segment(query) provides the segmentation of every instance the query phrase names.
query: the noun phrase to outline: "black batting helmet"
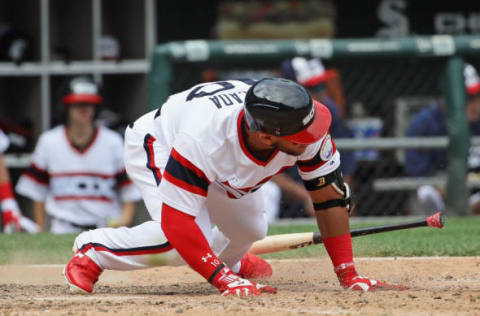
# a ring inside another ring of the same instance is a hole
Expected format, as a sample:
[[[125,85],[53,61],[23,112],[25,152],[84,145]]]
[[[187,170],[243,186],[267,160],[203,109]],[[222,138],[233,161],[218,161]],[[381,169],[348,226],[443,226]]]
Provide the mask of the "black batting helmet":
[[[297,83],[286,79],[276,78],[267,78],[259,81],[249,88],[246,95],[245,102],[245,115],[248,126],[251,130],[261,131],[296,143],[307,144],[313,143],[317,141],[326,134],[331,122],[331,115],[328,109],[322,104],[312,99],[310,95],[303,86]]]
[[[67,105],[74,103],[86,103],[99,104],[103,102],[103,98],[100,94],[99,87],[92,78],[85,76],[80,76],[72,79],[67,83],[66,90],[62,98],[62,102]]]

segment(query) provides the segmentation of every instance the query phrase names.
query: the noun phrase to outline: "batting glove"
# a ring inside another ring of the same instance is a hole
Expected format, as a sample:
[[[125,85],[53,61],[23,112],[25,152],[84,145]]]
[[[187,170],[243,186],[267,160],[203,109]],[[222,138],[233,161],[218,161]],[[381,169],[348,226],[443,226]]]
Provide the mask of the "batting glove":
[[[223,267],[212,282],[213,285],[218,288],[222,296],[226,296],[233,295],[240,297],[244,297],[254,295],[259,295],[262,293],[275,293],[278,291],[274,288],[269,286],[261,285],[247,279],[243,279],[236,274],[227,267]]]
[[[360,276],[356,271],[353,263],[349,264],[341,264],[335,268],[335,272],[336,272],[341,285],[347,290],[362,291],[364,292],[378,290],[405,290],[409,288],[402,285],[394,285],[383,282],[378,281],[367,277]]]

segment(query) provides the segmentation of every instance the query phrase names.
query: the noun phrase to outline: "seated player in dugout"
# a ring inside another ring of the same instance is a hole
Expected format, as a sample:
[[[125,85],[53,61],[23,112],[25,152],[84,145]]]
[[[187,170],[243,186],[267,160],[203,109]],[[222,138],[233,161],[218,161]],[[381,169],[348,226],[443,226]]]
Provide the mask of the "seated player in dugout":
[[[85,230],[108,226],[113,227],[128,226],[132,223],[135,207],[134,202],[140,200],[140,194],[126,174],[123,159],[123,141],[120,134],[101,126],[96,126],[94,119],[103,100],[98,86],[91,78],[80,76],[67,81],[62,100],[67,122],[43,133],[39,138],[32,156],[31,167],[22,174],[16,186],[17,192],[33,200],[35,220],[42,231],[47,230],[47,213],[50,220],[49,231],[56,234],[80,232]]]
[[[440,97],[438,102],[425,107],[413,116],[407,131],[407,136],[412,137],[424,137],[447,136],[447,128],[445,115],[446,105],[444,97]],[[408,175],[414,177],[423,177],[434,176],[445,172],[447,164],[447,154],[446,150],[429,150],[407,149],[405,156],[405,170]],[[471,136],[480,136],[480,78],[475,68],[471,64],[466,64],[464,70],[464,80],[466,96],[465,113],[469,124]],[[432,210],[441,211],[445,210],[445,187],[435,187],[431,185],[422,185],[417,190],[417,196],[420,203],[426,214],[430,214]],[[468,172],[468,177],[474,179],[478,179],[480,172],[480,147],[471,145],[467,162]],[[473,214],[480,214],[480,188],[472,188],[470,194],[469,202],[470,212]],[[440,93],[444,92],[445,78],[440,79]]]
[[[371,291],[378,288],[401,289],[405,288],[358,275],[354,263],[349,223],[350,192],[339,171],[340,159],[328,130],[331,122],[331,112],[319,102],[313,100],[305,88],[289,79],[267,78],[256,82],[251,80],[235,80],[203,83],[169,97],[161,107],[144,115],[131,124],[125,133],[125,162],[127,173],[140,190],[152,220],[131,228],[97,229],[79,234],[74,242],[74,255],[65,267],[64,274],[71,289],[90,293],[103,270],[132,270],[162,265],[176,265],[187,264],[224,295],[246,296],[277,292],[275,288],[257,283],[252,279],[272,276],[272,268],[265,260],[248,252],[253,243],[264,238],[268,229],[263,207],[262,184],[285,169],[296,165],[314,204],[319,229],[341,286],[349,290]]]

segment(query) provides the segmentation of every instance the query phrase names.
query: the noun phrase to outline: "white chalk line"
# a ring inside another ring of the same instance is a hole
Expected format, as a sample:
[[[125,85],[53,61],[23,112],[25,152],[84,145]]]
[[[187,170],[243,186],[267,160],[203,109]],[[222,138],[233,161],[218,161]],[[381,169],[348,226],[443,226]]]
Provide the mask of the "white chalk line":
[[[354,261],[380,261],[413,260],[420,260],[418,261],[427,260],[425,261],[432,260],[446,260],[450,259],[455,260],[455,259],[470,260],[480,260],[480,256],[457,257],[445,256],[434,256],[430,257],[358,257],[354,258]],[[323,258],[326,260],[330,258],[326,257],[318,257],[316,258],[306,258],[272,259],[267,259],[268,262],[305,262],[314,261]]]

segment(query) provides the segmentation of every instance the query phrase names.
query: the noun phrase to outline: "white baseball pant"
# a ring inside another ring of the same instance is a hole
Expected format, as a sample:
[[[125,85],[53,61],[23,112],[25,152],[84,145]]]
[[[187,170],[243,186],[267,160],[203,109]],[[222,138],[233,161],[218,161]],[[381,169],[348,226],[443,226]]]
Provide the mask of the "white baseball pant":
[[[150,128],[153,121],[153,113],[149,113],[137,120],[132,128],[127,128],[125,135],[125,164],[128,175],[140,190],[147,209],[153,220],[131,228],[124,227],[118,228],[101,228],[81,233],[76,239],[74,245],[74,251],[79,249],[91,258],[103,269],[122,270],[129,270],[164,265],[180,265],[185,263],[177,251],[170,246],[161,228],[161,217],[162,201],[157,192],[158,188],[151,170],[146,167],[147,157],[143,144],[144,139]],[[196,218],[197,223],[214,251],[224,262],[237,272],[240,266],[240,260],[246,254],[253,242],[265,238],[267,231],[267,223],[265,217],[263,203],[263,193],[261,189],[237,199],[231,199],[213,182],[209,188],[206,203]],[[165,153],[164,147],[154,141],[153,147],[155,164],[163,173],[169,153]]]

